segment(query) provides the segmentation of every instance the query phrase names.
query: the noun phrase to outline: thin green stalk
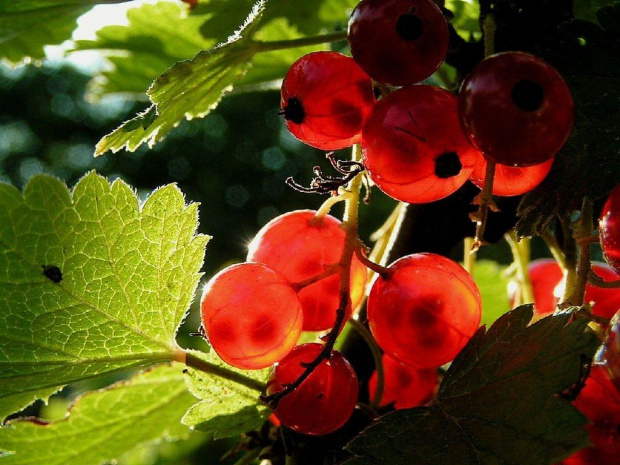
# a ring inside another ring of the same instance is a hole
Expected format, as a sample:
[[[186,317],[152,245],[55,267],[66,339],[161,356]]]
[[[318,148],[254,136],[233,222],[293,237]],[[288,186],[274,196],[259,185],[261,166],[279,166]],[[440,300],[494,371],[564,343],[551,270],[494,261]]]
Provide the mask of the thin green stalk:
[[[179,360],[187,365],[187,366],[209,374],[235,382],[261,393],[263,392],[265,387],[263,383],[248,377],[242,374],[205,361],[188,352],[183,352],[184,356],[184,360]]]
[[[505,234],[505,238],[510,246],[516,266],[518,279],[520,283],[522,298],[522,303],[534,303],[534,298],[531,281],[529,277],[528,266],[530,259],[530,242],[529,238],[523,238],[519,241],[515,232],[512,230]]]
[[[346,40],[347,36],[347,31],[339,31],[331,33],[294,39],[273,41],[269,41],[253,40],[249,41],[250,47],[254,48],[256,53],[303,47],[313,45],[318,45],[326,43],[330,43],[342,40]]]
[[[563,271],[567,270],[567,265],[565,256],[563,251],[562,251],[556,238],[549,230],[545,230],[542,235],[542,237],[546,244],[550,252]]]
[[[464,240],[463,249],[464,259],[463,257],[464,268],[468,273],[473,274],[475,263],[477,258],[477,254],[474,248],[474,238],[470,237],[466,237]]]
[[[484,17],[482,26],[484,37],[484,50],[485,58],[495,53],[495,37],[496,27],[495,18],[494,14],[489,13]]]

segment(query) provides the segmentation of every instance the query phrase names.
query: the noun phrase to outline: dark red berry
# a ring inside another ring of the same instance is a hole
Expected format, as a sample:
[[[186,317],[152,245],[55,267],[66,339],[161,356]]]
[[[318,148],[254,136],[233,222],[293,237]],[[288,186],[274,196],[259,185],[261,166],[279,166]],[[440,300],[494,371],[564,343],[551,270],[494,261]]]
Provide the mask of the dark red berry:
[[[281,399],[274,411],[277,418],[282,424],[300,433],[312,435],[323,435],[334,431],[342,426],[350,417],[356,404],[358,395],[358,385],[357,376],[348,362],[338,351],[333,351],[329,358],[321,362],[318,366],[301,384],[297,389]],[[299,345],[275,367],[267,386],[267,395],[283,390],[287,384],[294,382],[305,370],[303,364],[311,362],[318,356],[323,346],[316,343]]]
[[[437,373],[435,369],[421,369],[400,363],[400,362],[384,354],[382,359],[384,374],[384,385],[381,406],[385,406],[393,403],[395,409],[401,409],[412,408],[429,402],[432,398],[436,389],[438,381]],[[369,391],[371,399],[374,397],[377,387],[378,377],[376,370],[372,375],[369,381]]]
[[[315,217],[316,211],[301,210],[292,212],[276,217],[262,228],[250,244],[247,260],[263,263],[279,271],[292,282],[298,283],[323,273],[330,266],[334,266],[339,262],[344,247],[345,233],[339,220],[329,215],[319,218]],[[299,290],[299,297],[302,303],[304,318],[303,330],[316,331],[330,328],[334,325],[340,297],[340,277],[337,273],[322,279]],[[366,283],[367,269],[357,258],[353,258],[350,273],[351,302],[353,306],[357,306],[363,298]],[[351,313],[351,305],[347,310]]]
[[[362,139],[363,161],[372,179],[380,189],[395,199],[411,203],[426,203],[446,197],[463,185],[472,171],[479,153],[467,140],[462,131],[457,112],[457,98],[447,91],[434,86],[416,85],[396,90],[375,105],[363,128]]]
[[[620,455],[620,432],[616,429],[614,430],[593,425],[588,425],[588,429],[591,446],[582,449],[563,461],[560,465],[610,465],[618,462]]]
[[[258,369],[267,367],[280,360],[293,349],[301,333],[303,320],[303,315],[300,301],[290,282],[280,273],[259,263],[243,263],[228,267],[214,276],[205,286],[201,302],[202,322],[211,346],[224,361],[233,366],[244,369]]]
[[[514,196],[523,194],[530,191],[544,180],[551,169],[553,162],[553,158],[540,164],[524,167],[517,167],[500,164],[496,164],[492,193],[498,196]],[[482,155],[474,167],[469,179],[479,188],[483,190],[487,167],[486,161]]]
[[[380,347],[390,356],[404,363],[420,368],[436,368],[452,360],[465,345],[477,330],[480,322],[482,309],[480,293],[473,279],[458,263],[437,254],[415,254],[401,258],[389,266],[389,270],[384,276],[380,276],[372,287],[367,304],[370,329]]]
[[[608,288],[598,287],[589,283],[586,287],[584,302],[592,305],[592,310],[595,315],[605,318],[611,319],[620,308],[620,288]],[[604,281],[607,282],[620,280],[620,275],[605,263],[595,262],[592,265],[592,271]]]
[[[528,166],[543,163],[555,155],[568,138],[573,125],[574,111],[571,93],[565,81],[553,67],[538,57],[522,52],[504,52],[486,58],[466,77],[462,84],[459,97],[459,109],[465,130],[470,139],[490,160],[510,166]]]
[[[351,58],[336,52],[321,51],[308,54],[296,61],[289,69],[282,84],[281,95],[281,113],[284,117],[288,128],[295,137],[308,145],[325,150],[333,150],[347,147],[359,142],[361,127],[375,101],[372,83],[369,77]]]
[[[620,273],[620,184],[611,192],[603,208],[599,224],[601,247],[606,260],[615,271]]]
[[[377,81],[398,86],[413,84],[423,80],[435,72],[445,58],[449,42],[449,35],[447,23],[440,9],[431,0],[362,0],[353,11],[349,21],[348,38],[352,56],[369,75]]]

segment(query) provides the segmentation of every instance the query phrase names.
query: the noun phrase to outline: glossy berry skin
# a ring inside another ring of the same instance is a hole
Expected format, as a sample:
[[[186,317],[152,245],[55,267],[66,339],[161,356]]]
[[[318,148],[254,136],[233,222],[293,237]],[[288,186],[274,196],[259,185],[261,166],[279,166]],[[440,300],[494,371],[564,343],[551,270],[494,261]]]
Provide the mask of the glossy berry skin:
[[[304,55],[290,67],[283,82],[281,90],[281,112],[285,117],[287,127],[294,136],[310,146],[324,150],[334,150],[344,148],[359,142],[361,127],[375,101],[371,79],[351,58],[336,52],[321,51]]]
[[[502,196],[514,196],[523,194],[530,191],[543,181],[551,169],[554,159],[552,158],[540,164],[524,167],[517,167],[500,164],[496,164],[492,193],[493,195]],[[481,156],[474,168],[469,178],[480,189],[484,188],[487,166],[486,160]]]
[[[541,317],[549,315],[555,311],[558,300],[558,296],[555,295],[556,288],[563,279],[563,273],[561,268],[555,260],[550,258],[536,259],[529,263],[528,268],[528,272],[534,298],[534,311],[537,316]],[[512,302],[515,296],[510,296]]]
[[[611,319],[620,308],[620,288],[603,288],[588,284],[586,290],[584,301],[593,305],[592,310],[594,314],[606,318]],[[620,280],[620,275],[605,263],[595,262],[591,264],[593,272],[606,282]]]
[[[618,185],[611,192],[603,208],[600,219],[599,224],[601,247],[606,260],[609,264],[616,272],[620,273],[620,185]]]
[[[555,155],[566,141],[572,129],[574,114],[573,102],[570,91],[564,80],[554,68],[538,57],[522,52],[505,52],[487,57],[463,81],[459,96],[459,109],[465,131],[472,142],[490,160],[510,166],[528,166],[543,163]]]
[[[316,211],[300,210],[287,213],[275,218],[264,226],[250,243],[247,261],[263,263],[279,271],[293,283],[297,283],[323,273],[326,267],[339,262],[345,244],[345,233],[341,227],[341,222],[332,216],[326,214],[322,220],[315,219]],[[310,331],[324,330],[333,327],[336,317],[336,310],[339,306],[340,278],[337,273],[298,290],[304,314],[303,330]],[[367,269],[354,257],[352,261],[350,285],[352,306],[357,306],[363,298],[366,281]],[[348,306],[348,316],[350,316],[351,306]]]
[[[593,424],[599,427],[614,429],[620,427],[620,393],[613,384],[605,367],[600,365],[593,365],[584,387],[579,394],[573,405],[581,411],[588,419]]]
[[[457,100],[454,95],[438,87],[422,85],[415,85],[394,91],[376,104],[365,124],[362,133],[363,161],[372,179],[381,190],[395,199],[411,203],[427,203],[446,197],[454,192],[465,183],[472,171],[479,154],[462,133],[457,111]]]
[[[228,267],[215,275],[207,284],[204,289],[201,303],[202,323],[211,346],[224,361],[235,367],[245,369],[258,369],[267,367],[280,360],[293,349],[301,333],[303,318],[301,303],[290,283],[282,274],[261,264],[251,263],[243,263]]]
[[[347,360],[338,351],[333,351],[330,358],[322,361],[319,365],[297,389],[281,399],[274,411],[279,421],[284,425],[300,433],[311,435],[322,435],[330,433],[343,426],[352,414],[358,398],[358,382],[356,374]],[[298,345],[289,355],[276,365],[267,385],[267,393],[271,394],[282,390],[286,384],[294,382],[305,370],[301,364],[312,362],[318,355],[324,346],[316,343]]]
[[[395,409],[406,409],[425,404],[431,400],[437,387],[438,381],[437,373],[435,369],[419,369],[402,363],[384,354],[382,358],[384,373],[384,388],[381,402],[381,406],[393,405]],[[378,376],[376,370],[372,375],[369,381],[369,391],[371,399],[375,396]]]
[[[353,11],[349,21],[348,40],[352,56],[369,75],[377,81],[397,86],[410,85],[421,81],[428,77],[438,69],[445,57],[448,49],[449,37],[447,22],[438,7],[431,0],[362,0]]]
[[[378,278],[371,290],[367,305],[370,329],[378,344],[387,354],[403,363],[420,368],[436,368],[452,360],[466,344],[478,328],[482,314],[481,296],[473,279],[458,263],[437,254],[423,253],[403,257],[390,265],[388,274]]]

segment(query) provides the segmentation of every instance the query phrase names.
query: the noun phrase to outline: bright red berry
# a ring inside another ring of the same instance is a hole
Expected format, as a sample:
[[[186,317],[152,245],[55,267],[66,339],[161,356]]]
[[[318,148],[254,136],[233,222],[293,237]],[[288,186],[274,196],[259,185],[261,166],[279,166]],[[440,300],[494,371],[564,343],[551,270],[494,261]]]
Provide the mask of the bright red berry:
[[[492,193],[498,196],[514,196],[523,194],[530,191],[544,180],[551,169],[553,162],[553,158],[540,164],[524,167],[517,167],[500,164],[496,164]],[[486,160],[481,156],[475,166],[469,178],[478,188],[483,189],[485,181],[487,166]]]
[[[620,391],[620,309],[611,320],[607,330],[604,346],[604,356],[608,372],[611,380],[618,390]]]
[[[423,253],[406,256],[391,264],[387,273],[377,279],[371,290],[367,304],[370,329],[380,347],[390,356],[404,363],[420,368],[436,368],[452,360],[465,345],[477,330],[480,322],[482,310],[481,297],[477,287],[471,276],[457,263],[440,255]]]
[[[312,435],[323,435],[334,431],[342,426],[350,417],[356,404],[358,395],[358,383],[356,374],[347,360],[338,351],[333,351],[329,358],[321,362],[318,366],[301,384],[297,389],[281,399],[274,411],[279,421],[286,426],[300,433]],[[297,346],[292,352],[276,365],[267,385],[267,393],[271,394],[283,390],[286,385],[292,383],[306,370],[302,364],[312,362],[324,347],[320,344],[311,343]]]
[[[613,189],[603,208],[599,224],[601,247],[603,251],[605,258],[610,265],[616,272],[620,273],[620,184]]]
[[[298,283],[323,273],[329,267],[338,264],[344,247],[345,234],[340,221],[329,215],[319,218],[315,217],[316,211],[302,210],[292,212],[276,217],[262,228],[250,244],[247,260],[263,263],[281,272],[292,282]],[[337,273],[322,279],[299,290],[299,297],[302,303],[304,315],[303,330],[316,331],[331,328],[334,324],[340,297],[340,277]],[[364,295],[367,272],[366,267],[354,257],[351,265],[350,276],[351,301],[353,306],[359,305]],[[350,315],[351,306],[347,308]]]
[[[372,179],[380,189],[395,199],[411,203],[426,203],[446,197],[463,185],[472,171],[476,160],[477,152],[463,134],[458,117],[456,96],[436,86],[416,85],[394,91],[375,105],[363,128],[362,137],[363,161]]]
[[[603,288],[588,284],[586,290],[584,299],[585,303],[589,303],[593,306],[592,310],[595,315],[605,318],[611,319],[620,308],[620,288]],[[592,271],[604,281],[607,282],[620,280],[620,275],[605,263],[595,262],[592,265]]]
[[[303,317],[300,301],[290,282],[280,273],[264,265],[255,263],[243,263],[228,267],[215,275],[205,286],[201,302],[202,322],[211,346],[224,361],[233,366],[244,369],[258,369],[267,367],[280,360],[293,349],[301,333]]]
[[[352,56],[369,75],[377,81],[398,86],[413,84],[419,82],[433,74],[441,64],[447,53],[449,41],[449,35],[447,23],[441,11],[431,0],[362,0],[353,11],[349,21],[348,38]]]
[[[435,369],[419,369],[402,363],[384,354],[382,359],[384,374],[384,388],[381,402],[381,406],[385,406],[393,403],[395,409],[404,409],[422,405],[430,401],[434,394],[438,381],[437,373]],[[371,399],[374,397],[377,387],[378,377],[376,370],[372,375],[369,381],[369,391]]]
[[[513,166],[527,166],[543,163],[555,155],[569,136],[573,124],[574,112],[572,97],[567,84],[555,69],[540,58],[521,52],[504,52],[486,58],[466,77],[462,84],[459,97],[459,108],[465,131],[472,142],[492,161]]]
[[[541,317],[551,314],[555,311],[559,298],[555,293],[556,289],[563,278],[563,273],[561,268],[555,260],[550,258],[544,258],[531,261],[528,267],[528,272],[534,298],[534,308],[535,314]],[[511,291],[510,300],[514,304],[514,292]]]
[[[584,387],[573,404],[586,416],[591,423],[599,427],[614,429],[620,428],[620,392],[615,388],[605,367],[598,365],[593,365]]]
[[[616,430],[612,430],[591,425],[587,427],[589,434],[589,438],[592,445],[581,450],[572,455],[560,463],[563,465],[610,465],[618,462],[620,455],[620,433]]]
[[[351,58],[336,52],[321,51],[308,54],[296,61],[289,69],[282,84],[281,95],[281,108],[288,128],[295,137],[308,145],[325,150],[334,150],[350,146],[360,141],[360,133],[363,122],[370,111],[375,101],[371,79]]]

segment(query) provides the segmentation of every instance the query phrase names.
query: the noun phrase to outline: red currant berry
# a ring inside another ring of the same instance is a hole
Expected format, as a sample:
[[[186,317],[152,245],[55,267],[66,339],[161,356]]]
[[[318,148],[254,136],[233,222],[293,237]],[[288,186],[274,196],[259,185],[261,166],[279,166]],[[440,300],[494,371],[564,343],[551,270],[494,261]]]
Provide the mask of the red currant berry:
[[[612,381],[618,390],[620,391],[620,309],[610,321],[607,331],[604,347],[604,356],[608,372]]]
[[[295,137],[308,145],[325,150],[334,150],[350,146],[360,141],[360,133],[363,122],[370,111],[375,101],[371,79],[351,58],[336,52],[321,51],[308,54],[296,61],[289,69],[282,84],[281,95],[281,108],[288,128]]]
[[[405,409],[425,404],[431,400],[436,389],[438,380],[436,369],[418,369],[409,365],[405,365],[394,359],[384,354],[382,358],[384,373],[384,388],[381,402],[381,406],[385,406],[393,403],[395,409]],[[377,372],[375,371],[372,375],[369,381],[369,389],[370,397],[373,398],[375,394],[378,380]]]
[[[477,152],[462,133],[457,111],[457,98],[445,90],[432,86],[416,85],[396,90],[375,105],[363,128],[362,135],[362,146],[365,165],[372,179],[382,191],[395,199],[411,203],[426,203],[446,197],[463,185],[472,171],[476,160]]]
[[[513,166],[526,166],[540,164],[554,156],[562,146],[570,134],[574,117],[573,103],[570,91],[566,83],[555,69],[540,58],[521,52],[504,52],[486,58],[466,77],[462,84],[459,97],[459,108],[465,131],[472,142],[492,161]]]
[[[543,163],[526,167],[517,167],[500,164],[496,164],[492,193],[498,196],[514,196],[523,194],[530,191],[535,187],[542,182],[549,172],[553,163],[553,158]],[[481,156],[475,165],[472,173],[469,179],[480,189],[484,188],[487,166],[485,159]]]
[[[323,435],[334,431],[344,425],[351,415],[357,402],[358,392],[358,384],[357,377],[348,361],[338,351],[333,351],[329,359],[323,360],[318,366],[301,384],[297,389],[281,399],[274,411],[279,421],[286,426],[300,433],[312,435]],[[271,394],[283,390],[286,385],[295,381],[305,370],[303,364],[312,362],[319,354],[323,347],[321,344],[311,343],[298,346],[275,367],[267,386],[267,393]]]
[[[534,311],[536,315],[540,317],[549,315],[555,311],[559,296],[555,295],[556,289],[563,278],[563,273],[561,268],[555,260],[550,258],[533,260],[528,266],[528,272],[534,297]],[[511,289],[510,296],[511,304],[514,304],[514,293]]]
[[[292,282],[297,283],[321,274],[330,266],[335,266],[339,261],[345,244],[345,233],[339,220],[329,215],[319,218],[315,217],[316,211],[303,210],[290,212],[277,217],[263,227],[249,245],[248,261],[263,263],[279,271]],[[302,303],[304,318],[303,330],[316,331],[331,328],[335,322],[337,309],[339,305],[340,279],[337,273],[322,279],[299,290],[299,297]],[[364,295],[367,272],[366,267],[354,257],[351,265],[350,276],[351,301],[353,306],[359,305]],[[350,317],[351,305],[348,310]]]
[[[204,289],[201,306],[203,326],[212,347],[223,360],[233,366],[244,369],[258,369],[267,367],[280,360],[293,349],[301,333],[303,315],[300,301],[290,282],[280,273],[261,264],[253,263],[243,263],[228,267],[217,274],[208,282]]]
[[[620,455],[620,435],[617,430],[612,430],[591,425],[588,428],[590,441],[592,445],[583,449],[572,455],[560,463],[563,465],[610,465],[618,462]]]
[[[448,50],[449,36],[447,23],[441,11],[431,0],[362,0],[353,11],[349,21],[348,40],[353,57],[370,76],[377,81],[399,86],[417,83],[428,77],[436,71],[444,59]]]
[[[481,319],[482,307],[480,294],[473,279],[458,263],[439,255],[422,253],[406,256],[391,264],[386,275],[378,278],[371,290],[367,304],[370,329],[380,347],[390,356],[404,363],[420,368],[436,368],[452,360],[465,345],[477,330]]]
[[[605,258],[610,265],[616,272],[620,273],[620,185],[617,185],[609,196],[603,208],[599,224],[601,247],[603,251]]]
[[[620,308],[620,288],[603,288],[588,284],[586,290],[584,299],[585,303],[590,303],[594,314],[601,317],[611,319]],[[592,265],[592,271],[606,282],[620,280],[620,275],[605,263],[595,262]]]
[[[584,386],[573,405],[578,408],[588,419],[595,426],[612,429],[620,427],[620,393],[613,384],[606,369],[602,366],[594,364]]]

